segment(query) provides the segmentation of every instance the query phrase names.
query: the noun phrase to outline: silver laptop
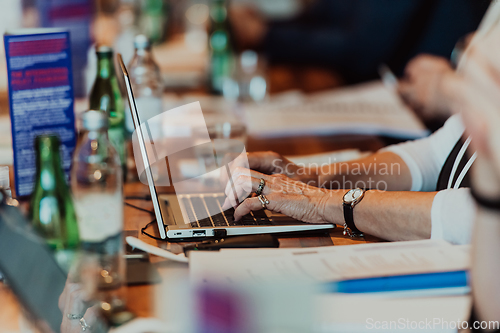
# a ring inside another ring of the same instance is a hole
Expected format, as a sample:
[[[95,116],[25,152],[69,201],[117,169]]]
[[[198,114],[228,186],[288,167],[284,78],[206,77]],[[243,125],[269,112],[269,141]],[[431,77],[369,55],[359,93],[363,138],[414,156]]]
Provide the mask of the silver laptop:
[[[311,224],[298,221],[284,215],[275,213],[268,210],[253,211],[236,222],[233,217],[234,209],[222,210],[226,195],[222,193],[162,194],[162,186],[156,186],[152,170],[148,167],[155,157],[149,158],[145,137],[149,137],[142,126],[134,97],[128,72],[120,54],[117,57],[123,73],[131,112],[144,167],[144,171],[150,191],[160,236],[162,239],[175,240],[187,240],[240,235],[293,232],[331,229],[336,227],[332,224]]]

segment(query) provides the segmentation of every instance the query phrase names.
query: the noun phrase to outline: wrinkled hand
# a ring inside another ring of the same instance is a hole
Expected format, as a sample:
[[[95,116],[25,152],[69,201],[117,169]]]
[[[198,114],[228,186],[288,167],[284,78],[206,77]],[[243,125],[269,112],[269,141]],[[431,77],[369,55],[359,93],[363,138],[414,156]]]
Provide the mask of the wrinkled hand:
[[[238,198],[245,197],[249,194],[256,191],[262,178],[266,181],[263,193],[269,201],[267,208],[272,211],[284,214],[295,219],[305,222],[314,223],[332,223],[334,216],[330,212],[336,206],[341,207],[341,192],[318,188],[290,178],[282,174],[266,175],[252,170],[238,169],[233,175],[233,182]],[[234,217],[237,221],[243,216],[253,211],[263,209],[262,204],[256,196],[247,198],[239,204],[234,199],[234,194],[232,185],[229,182],[226,187],[226,192],[227,198],[222,209],[227,209],[231,207],[235,207]]]
[[[441,85],[444,76],[455,73],[448,61],[444,58],[428,55],[420,55],[410,61],[405,70],[405,76],[399,83],[398,91],[405,103],[426,120],[450,115],[450,109],[446,99],[442,92]]]
[[[67,314],[83,315],[86,323],[92,327],[96,322],[98,314],[98,306],[89,307],[90,297],[82,285],[78,283],[72,283],[67,280],[64,290],[59,299],[59,303],[58,305],[63,315],[63,320],[61,324],[61,333],[78,333],[82,331],[82,327],[78,319],[68,319]]]

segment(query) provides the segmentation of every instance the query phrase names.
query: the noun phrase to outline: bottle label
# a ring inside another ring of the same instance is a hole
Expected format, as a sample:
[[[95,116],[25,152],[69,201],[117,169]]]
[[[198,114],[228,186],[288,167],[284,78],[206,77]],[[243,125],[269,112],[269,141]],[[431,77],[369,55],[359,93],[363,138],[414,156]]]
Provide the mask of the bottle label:
[[[14,162],[15,189],[17,196],[26,196],[31,195],[34,185],[36,169],[33,140],[38,134],[57,134],[61,142],[61,154],[64,172],[69,176],[72,156],[76,143],[73,81],[72,76],[80,68],[72,68],[71,61],[72,57],[71,52],[69,32],[65,31],[56,32],[42,29],[32,34],[13,34],[4,36],[6,61],[8,70],[9,86],[10,116],[12,132],[12,143]]]
[[[93,193],[78,198],[75,203],[77,209],[80,237],[82,242],[101,242],[119,233],[123,230],[123,199],[121,193],[112,194],[102,193]]]

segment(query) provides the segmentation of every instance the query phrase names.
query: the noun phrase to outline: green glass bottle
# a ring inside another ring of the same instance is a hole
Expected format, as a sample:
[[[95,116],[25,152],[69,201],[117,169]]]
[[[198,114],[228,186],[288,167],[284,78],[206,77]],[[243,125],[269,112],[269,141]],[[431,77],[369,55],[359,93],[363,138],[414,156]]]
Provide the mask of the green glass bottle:
[[[223,86],[225,78],[230,77],[233,64],[233,52],[231,42],[228,19],[227,16],[227,8],[225,0],[212,0],[210,11],[211,25],[209,43],[211,53],[210,76],[210,82],[212,91],[218,94],[222,93]]]
[[[165,38],[168,19],[168,13],[167,2],[163,0],[142,0],[140,3],[140,8],[139,27],[141,32],[147,36],[150,41],[154,44],[162,42]]]
[[[123,178],[126,179],[127,175],[127,169],[126,165],[127,157],[127,151],[125,127],[125,110],[123,98],[120,90],[114,68],[113,57],[113,51],[110,47],[104,46],[99,46],[96,51],[98,62],[97,76],[90,94],[90,109],[105,111],[108,115],[109,119],[109,127],[108,132],[109,138],[119,155],[123,172]]]
[[[54,252],[56,259],[63,270],[68,272],[72,262],[79,247],[79,233],[75,209],[62,167],[59,149],[60,142],[57,136],[49,135],[42,135],[35,138],[36,162],[36,179],[33,192],[31,196],[31,202],[29,215],[34,227],[38,232],[46,241],[49,246]]]

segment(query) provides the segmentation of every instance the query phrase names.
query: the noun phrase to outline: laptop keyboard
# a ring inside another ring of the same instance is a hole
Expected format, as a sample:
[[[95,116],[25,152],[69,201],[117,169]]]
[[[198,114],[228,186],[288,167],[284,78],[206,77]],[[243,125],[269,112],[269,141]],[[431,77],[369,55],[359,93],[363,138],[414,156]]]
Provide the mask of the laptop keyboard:
[[[263,210],[254,211],[244,216],[238,221],[234,221],[234,208],[232,208],[222,211],[222,206],[225,200],[225,195],[200,195],[198,196],[188,196],[180,198],[180,203],[187,215],[187,216],[191,222],[191,226],[195,228],[200,227],[217,227],[240,226],[261,226],[272,225],[271,221]]]

